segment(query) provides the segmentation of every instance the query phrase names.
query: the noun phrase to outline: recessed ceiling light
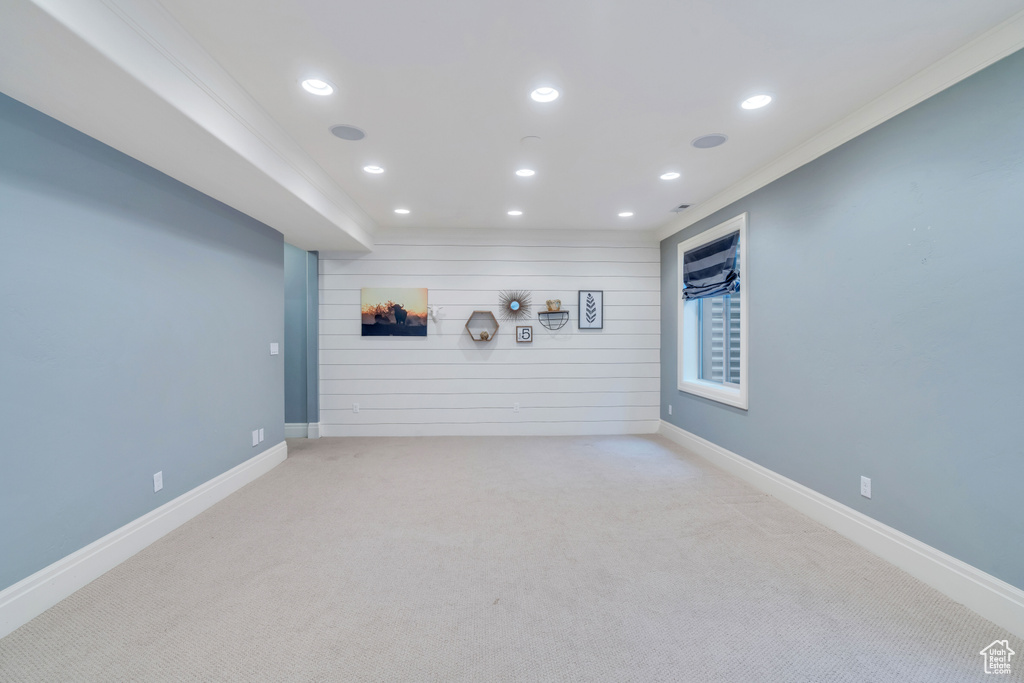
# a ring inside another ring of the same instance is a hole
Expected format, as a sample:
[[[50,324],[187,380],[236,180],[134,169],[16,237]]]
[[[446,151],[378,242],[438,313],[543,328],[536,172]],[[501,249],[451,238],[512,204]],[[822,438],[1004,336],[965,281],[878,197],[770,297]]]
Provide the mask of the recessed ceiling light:
[[[384,168],[377,166],[373,165],[363,166],[363,170],[368,173],[375,174],[380,174],[384,172]]]
[[[635,213],[628,211],[624,212],[617,213],[620,218],[621,217],[625,218],[632,217]]]
[[[677,172],[666,172],[660,176],[660,179],[665,180],[673,180],[679,178],[681,174]]]
[[[771,95],[761,94],[748,98],[741,103],[741,107],[745,109],[757,109],[766,106],[772,101]]]
[[[515,172],[517,176],[524,177],[529,177],[535,175],[535,171],[530,169],[520,169]]]
[[[545,103],[553,101],[559,97],[559,91],[552,87],[540,87],[531,92],[531,97],[534,101]]]
[[[330,95],[334,92],[334,88],[329,82],[319,79],[304,79],[301,84],[304,89],[308,92],[315,95],[324,96]]]
[[[701,136],[691,141],[692,146],[699,149],[704,149],[716,147],[723,144],[727,141],[728,137],[723,134],[709,134],[707,135]]]
[[[510,216],[520,216],[524,213],[523,212],[519,210],[510,210],[506,213]]]
[[[410,213],[410,210],[402,208],[394,209],[394,213],[399,214],[405,215]]]

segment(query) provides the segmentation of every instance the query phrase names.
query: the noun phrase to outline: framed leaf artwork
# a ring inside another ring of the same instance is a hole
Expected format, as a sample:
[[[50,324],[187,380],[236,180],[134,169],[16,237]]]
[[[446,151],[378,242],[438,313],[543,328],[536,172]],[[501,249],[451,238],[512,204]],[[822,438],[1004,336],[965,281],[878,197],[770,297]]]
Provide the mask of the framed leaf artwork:
[[[603,291],[599,290],[579,290],[579,329],[603,329]]]

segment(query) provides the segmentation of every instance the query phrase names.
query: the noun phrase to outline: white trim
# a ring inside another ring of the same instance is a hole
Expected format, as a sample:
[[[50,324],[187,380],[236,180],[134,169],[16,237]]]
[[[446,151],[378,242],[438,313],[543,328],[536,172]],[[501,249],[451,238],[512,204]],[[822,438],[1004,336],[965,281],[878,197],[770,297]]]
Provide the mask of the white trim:
[[[676,291],[678,331],[677,354],[677,388],[682,391],[746,410],[748,406],[748,395],[749,283],[746,276],[748,272],[747,235],[747,213],[743,213],[677,244],[677,287]],[[738,385],[721,385],[699,379],[699,349],[701,331],[698,324],[697,303],[684,301],[679,293],[683,290],[683,259],[684,253],[736,231],[740,232],[740,280],[744,289],[740,302],[740,380]]]
[[[284,435],[286,439],[289,438],[307,438],[309,427],[307,423],[285,423]]]
[[[659,433],[724,470],[742,479],[846,537],[1018,637],[1024,638],[1024,591],[815,491],[676,426],[662,421]]]
[[[934,64],[926,68],[812,138],[712,197],[688,209],[678,217],[655,231],[657,238],[663,240],[717,211],[722,209],[830,151],[999,60],[1024,47],[1024,12],[1019,12]]]
[[[284,441],[146,514],[0,592],[0,638],[4,637],[81,588],[213,505],[270,470],[287,458],[287,444]]]
[[[307,438],[312,439],[317,439],[321,437],[320,430],[320,422],[310,423],[308,425]]]
[[[634,420],[583,422],[578,421],[481,423],[477,422],[433,423],[355,424],[347,423],[343,424],[321,423],[321,437],[404,437],[441,436],[585,436],[641,434],[657,434],[659,427],[659,420],[638,419]]]

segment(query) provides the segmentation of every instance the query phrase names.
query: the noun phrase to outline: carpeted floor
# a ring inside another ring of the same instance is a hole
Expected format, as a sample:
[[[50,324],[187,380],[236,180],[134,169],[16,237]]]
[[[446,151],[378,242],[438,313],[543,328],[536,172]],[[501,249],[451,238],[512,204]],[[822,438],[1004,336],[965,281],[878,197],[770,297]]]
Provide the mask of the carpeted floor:
[[[658,437],[433,438],[294,439],[288,461],[0,641],[1,681],[757,681],[918,681],[931,683],[985,680],[979,650],[1007,633],[850,542]]]

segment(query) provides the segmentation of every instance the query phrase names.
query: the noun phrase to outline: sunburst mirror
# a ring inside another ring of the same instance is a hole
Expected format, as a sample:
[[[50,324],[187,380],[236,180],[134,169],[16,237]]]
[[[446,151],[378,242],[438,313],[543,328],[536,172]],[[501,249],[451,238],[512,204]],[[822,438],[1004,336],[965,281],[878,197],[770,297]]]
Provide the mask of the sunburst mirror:
[[[501,315],[504,320],[515,320],[524,319],[529,317],[531,302],[531,292],[515,290],[506,290],[499,293],[499,302],[501,310]]]

